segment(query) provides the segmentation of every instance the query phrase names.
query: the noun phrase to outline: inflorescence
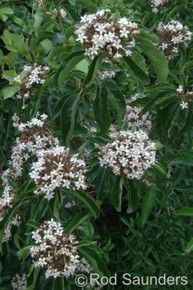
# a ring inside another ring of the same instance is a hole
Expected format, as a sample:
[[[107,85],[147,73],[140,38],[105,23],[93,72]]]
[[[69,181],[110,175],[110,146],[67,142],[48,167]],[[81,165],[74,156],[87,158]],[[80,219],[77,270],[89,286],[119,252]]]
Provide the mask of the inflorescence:
[[[140,130],[135,132],[129,131],[123,131],[111,133],[112,142],[107,144],[99,149],[99,156],[100,166],[107,167],[113,170],[114,174],[119,176],[124,175],[129,179],[133,179],[135,178],[139,180],[142,179],[145,172],[149,167],[155,163],[155,158],[156,150],[155,145],[149,138],[146,132]]]
[[[46,278],[53,277],[53,278],[62,277],[68,277],[75,274],[75,272],[81,272],[90,273],[90,266],[86,260],[80,257],[77,251],[77,246],[78,242],[74,235],[65,233],[60,222],[55,222],[52,218],[50,221],[46,221],[42,224],[38,230],[34,231],[32,237],[35,241],[35,245],[31,247],[30,252],[31,256],[34,260],[34,266],[38,268],[46,268],[45,274]]]
[[[85,51],[85,55],[89,57],[90,59],[94,59],[95,56],[100,55],[105,58],[116,60],[120,59],[124,55],[132,55],[132,49],[135,45],[135,38],[139,32],[137,23],[129,21],[125,18],[121,18],[116,22],[112,20],[111,10],[107,9],[106,10],[102,10],[92,14],[88,14],[82,17],[81,18],[81,23],[80,27],[75,31],[78,36],[77,40],[83,44]]]
[[[26,105],[26,100],[30,98],[33,94],[34,89],[37,88],[42,85],[45,81],[47,77],[49,71],[49,67],[47,66],[43,66],[39,65],[39,67],[36,63],[33,65],[25,65],[21,73],[14,78],[14,83],[18,85],[19,85],[20,89],[18,94],[16,95],[17,99],[22,99],[23,103],[22,109],[25,109]]]
[[[54,197],[54,190],[61,187],[73,190],[86,189],[85,175],[86,169],[86,165],[84,161],[77,158],[77,155],[69,155],[69,149],[61,146],[57,146],[50,149],[39,152],[38,161],[33,163],[32,170],[29,174],[31,178],[35,181],[37,187],[36,194],[45,193],[45,198],[49,200]]]
[[[167,57],[169,61],[172,61],[178,53],[179,45],[183,43],[186,45],[188,40],[189,42],[191,39],[191,34],[192,34],[188,29],[188,27],[183,25],[183,24],[178,21],[174,20],[173,20],[165,24],[162,22],[160,22],[157,29],[161,34],[160,42],[159,43],[159,47]]]
[[[165,6],[171,2],[171,0],[152,0],[152,5],[151,3],[152,9],[152,11],[155,13],[157,13],[161,7]]]

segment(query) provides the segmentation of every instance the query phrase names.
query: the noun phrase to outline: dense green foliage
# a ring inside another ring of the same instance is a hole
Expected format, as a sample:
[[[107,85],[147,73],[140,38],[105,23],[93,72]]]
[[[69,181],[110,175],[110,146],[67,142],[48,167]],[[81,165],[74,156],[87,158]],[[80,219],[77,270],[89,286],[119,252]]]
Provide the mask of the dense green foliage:
[[[78,239],[77,251],[81,257],[85,257],[95,272],[102,276],[110,276],[117,272],[118,278],[124,273],[130,273],[134,276],[162,276],[165,272],[167,276],[188,276],[188,285],[163,286],[163,289],[191,289],[193,282],[193,238],[192,226],[193,206],[193,55],[192,40],[184,40],[179,44],[178,51],[172,60],[161,48],[163,41],[157,27],[160,22],[167,23],[173,20],[181,22],[189,31],[193,31],[192,13],[193,5],[191,0],[172,0],[164,6],[159,8],[157,13],[152,12],[151,1],[95,0],[41,1],[15,1],[2,0],[0,8],[0,71],[0,173],[2,177],[0,187],[0,290],[17,289],[11,287],[11,281],[16,274],[27,274],[27,290],[45,289],[62,290],[78,289],[72,276],[45,279],[45,268],[34,268],[30,250],[34,243],[32,232],[38,229],[45,221],[53,219],[61,224],[65,233],[72,233]],[[33,142],[34,131],[29,128],[23,131],[17,125],[13,126],[13,115],[20,118],[14,122],[26,123],[43,114],[47,114],[46,131],[51,141],[44,149],[49,150],[55,142],[53,138],[58,138],[60,146],[68,147],[71,154],[84,161],[86,187],[76,185],[75,189],[59,186],[50,200],[46,199],[44,194],[34,194],[38,183],[30,174],[32,164],[38,160],[40,151],[29,151],[27,161],[22,163],[22,174],[17,177],[10,172],[3,178],[8,169],[12,170],[13,151],[17,138],[25,143],[28,137]],[[126,120],[129,106],[140,108],[140,116],[150,116],[151,128],[145,131],[149,139],[145,143],[145,150],[151,142],[155,143],[156,159],[143,173],[141,178],[128,178],[123,170],[117,176],[113,170],[113,165],[101,166],[100,158],[105,156],[101,150],[121,136],[112,137],[111,130],[120,131],[140,132],[141,125],[137,125],[130,119]],[[111,9],[110,21],[116,21],[124,17],[129,21],[137,23],[138,31],[135,36],[135,44],[130,55],[125,54],[117,60],[104,58],[108,48],[91,59],[85,55],[85,46],[77,38],[77,31],[80,27],[81,16],[102,10]],[[26,87],[29,77],[25,66],[42,67],[42,83]],[[162,286],[124,286],[119,278],[116,286],[104,286],[105,289],[162,289]],[[8,240],[4,241],[5,232],[11,221],[19,215],[19,226],[13,226]],[[3,206],[5,185],[11,189],[13,196],[11,203]],[[104,71],[115,72],[115,76],[107,78],[100,77]]]

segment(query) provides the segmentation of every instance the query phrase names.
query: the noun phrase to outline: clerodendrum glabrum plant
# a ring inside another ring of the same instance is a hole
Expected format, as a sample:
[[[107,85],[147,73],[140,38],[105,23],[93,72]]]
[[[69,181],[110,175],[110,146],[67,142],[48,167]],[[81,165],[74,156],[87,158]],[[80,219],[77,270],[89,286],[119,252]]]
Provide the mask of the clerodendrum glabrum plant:
[[[191,40],[191,33],[185,23],[169,18],[165,20],[161,13],[162,9],[170,9],[173,1],[151,1],[151,7],[147,9],[148,15],[155,20],[155,31],[144,27],[145,21],[137,3],[125,4],[121,1],[125,15],[116,10],[116,5],[104,0],[106,7],[96,1],[72,1],[56,3],[48,1],[35,1],[17,5],[3,1],[3,7],[0,11],[0,17],[4,23],[3,44],[1,67],[2,71],[2,125],[8,111],[9,129],[5,138],[12,144],[9,149],[4,144],[0,149],[4,154],[1,178],[0,217],[0,238],[2,258],[0,270],[2,277],[0,281],[0,289],[18,289],[23,290],[42,289],[75,289],[75,275],[82,273],[88,277],[90,273],[97,273],[101,276],[109,276],[116,270],[122,273],[127,263],[124,257],[132,254],[127,244],[130,238],[122,225],[126,224],[135,237],[134,220],[141,226],[139,236],[155,205],[157,193],[170,192],[172,182],[172,164],[168,166],[166,156],[170,156],[174,146],[180,152],[179,141],[172,145],[171,136],[174,128],[186,130],[188,124],[182,125],[182,119],[192,120],[189,111],[192,105],[192,94],[190,76],[185,77],[176,73],[178,56],[189,53],[185,53]],[[162,111],[170,118],[172,126],[167,131],[168,119],[163,117],[163,124],[159,127],[159,115]],[[98,289],[98,283],[88,280],[88,289]],[[111,233],[108,216],[116,226]],[[146,266],[146,270],[137,268],[139,274],[149,272]],[[168,64],[175,72],[170,74],[168,79]],[[112,251],[117,254],[115,266]],[[119,254],[119,239],[123,246]],[[13,267],[9,266],[9,259],[13,260]],[[187,145],[189,151],[184,153],[192,156]],[[165,150],[162,142],[167,144]],[[8,16],[14,14],[14,19]],[[182,147],[186,148],[186,141]],[[159,211],[155,217],[159,218]]]

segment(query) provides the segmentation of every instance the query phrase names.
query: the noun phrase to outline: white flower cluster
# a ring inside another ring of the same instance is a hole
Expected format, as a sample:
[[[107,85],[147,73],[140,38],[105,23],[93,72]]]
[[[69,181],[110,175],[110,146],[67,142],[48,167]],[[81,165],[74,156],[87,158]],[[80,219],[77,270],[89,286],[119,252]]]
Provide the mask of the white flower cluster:
[[[128,127],[134,127],[139,128],[147,132],[149,132],[150,131],[152,127],[152,123],[150,118],[150,114],[147,112],[143,114],[142,111],[143,108],[139,106],[140,107],[135,106],[133,107],[129,105],[127,105],[126,108],[125,120],[128,122]]]
[[[99,79],[102,80],[106,79],[107,78],[114,78],[116,76],[116,72],[112,71],[99,71],[98,76],[99,74]]]
[[[50,147],[58,145],[59,142],[57,138],[54,138],[50,127],[47,118],[49,117],[45,114],[40,115],[36,114],[38,115],[26,123],[22,123],[17,116],[13,116],[14,125],[18,130],[21,134],[21,136],[17,138],[15,144],[12,149],[11,159],[10,164],[14,170],[16,178],[22,175],[23,164],[29,159],[30,155],[37,155],[39,151],[44,150]]]
[[[29,174],[31,178],[36,182],[37,188],[35,194],[39,194],[44,193],[46,199],[51,200],[54,196],[54,190],[62,187],[73,190],[86,189],[85,175],[86,169],[86,165],[84,161],[77,158],[77,155],[69,155],[69,149],[62,146],[56,146],[52,148],[47,150],[43,150],[39,152],[38,161],[33,163],[31,172]]]
[[[132,49],[135,45],[135,38],[139,32],[137,23],[129,21],[125,18],[121,18],[118,22],[113,22],[111,12],[108,8],[107,10],[102,10],[92,14],[88,14],[82,17],[81,18],[81,23],[80,27],[75,31],[78,36],[77,41],[79,41],[83,44],[85,51],[85,55],[92,59],[97,55],[101,55],[105,58],[116,60],[120,59],[124,55],[132,55]]]
[[[75,235],[64,233],[62,226],[59,222],[55,222],[52,218],[50,221],[45,221],[39,229],[33,232],[33,236],[32,237],[35,241],[35,246],[31,247],[30,252],[31,256],[34,260],[34,266],[38,268],[46,268],[45,274],[46,278],[53,277],[53,278],[62,277],[68,277],[75,274],[75,272],[79,271],[89,273],[89,267],[87,261],[86,263],[84,258],[82,261],[79,255],[78,256],[77,247],[78,242],[74,236]]]
[[[44,83],[48,73],[49,69],[49,67],[45,66],[39,66],[35,63],[33,66],[27,65],[24,66],[22,72],[14,78],[14,83],[18,84],[20,87],[19,93],[18,93],[16,97],[23,100],[23,104],[22,109],[24,109],[26,107],[25,102],[28,98],[29,99],[33,92],[34,88],[36,88],[43,84]]]
[[[155,13],[157,13],[160,8],[161,7],[166,5],[172,1],[170,0],[152,0],[152,4],[151,5],[152,7],[152,11]]]
[[[43,114],[44,115],[38,115],[30,121],[26,123],[21,123],[18,117],[16,116],[13,117],[14,125],[18,130],[21,134],[21,136],[17,138],[12,150],[9,164],[10,168],[4,171],[1,177],[3,189],[2,195],[0,197],[0,221],[2,220],[7,212],[15,203],[15,189],[11,186],[9,182],[9,178],[12,178],[17,184],[18,178],[22,176],[23,167],[25,162],[32,156],[36,157],[39,151],[47,149],[54,146],[58,146],[58,139],[54,138],[50,129],[47,119],[47,115]],[[11,236],[11,229],[14,225],[18,226],[20,222],[20,217],[21,216],[17,215],[12,218],[7,227],[5,231],[3,240],[8,241]]]
[[[104,167],[108,167],[112,169],[115,175],[125,175],[129,179],[133,179],[135,178],[139,180],[142,179],[144,174],[149,167],[155,163],[155,159],[156,151],[155,144],[149,140],[147,133],[142,130],[133,132],[131,131],[123,131],[111,133],[112,143],[108,143],[108,144],[99,148],[99,156],[100,165]]]
[[[14,189],[10,186],[8,179],[8,177],[15,178],[14,174],[10,169],[6,169],[8,170],[4,171],[1,177],[2,180],[3,190],[2,196],[0,198],[0,221],[2,221],[5,215],[10,208],[14,205],[15,199],[15,193]],[[3,242],[7,242],[10,239],[11,235],[11,230],[13,226],[19,226],[20,222],[20,217],[21,216],[17,215],[11,219],[8,224],[5,230],[3,237]]]
[[[13,278],[11,282],[12,290],[27,290],[27,279],[26,274],[21,275],[23,276],[16,274]]]
[[[162,22],[160,22],[157,29],[161,34],[159,45],[159,47],[164,53],[167,57],[169,61],[172,61],[175,57],[178,52],[179,46],[182,43],[186,44],[187,42],[191,40],[191,36],[192,34],[188,29],[188,27],[183,25],[183,24],[178,21],[174,20],[173,20],[165,24]]]
[[[180,105],[182,109],[187,109],[190,102],[193,101],[193,91],[187,91],[186,94],[182,85],[179,85],[179,86],[176,90],[181,99],[181,101]]]
[[[3,242],[8,242],[10,240],[11,236],[12,227],[15,226],[19,227],[20,223],[21,223],[21,219],[20,215],[17,214],[15,217],[10,220],[5,230],[3,237]]]

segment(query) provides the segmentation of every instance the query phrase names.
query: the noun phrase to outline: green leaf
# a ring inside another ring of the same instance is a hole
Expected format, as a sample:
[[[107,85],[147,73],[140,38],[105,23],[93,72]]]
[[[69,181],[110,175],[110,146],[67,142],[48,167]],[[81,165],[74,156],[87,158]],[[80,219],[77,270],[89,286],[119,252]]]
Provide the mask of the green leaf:
[[[89,11],[94,12],[96,12],[98,9],[96,5],[94,4],[92,0],[77,0],[76,2],[80,4],[84,7],[86,7]]]
[[[80,225],[86,220],[88,219],[90,215],[90,211],[85,210],[85,211],[74,216],[70,222],[66,225],[65,230],[67,233],[71,233],[72,232]]]
[[[104,85],[100,85],[100,83],[97,88],[97,92],[93,105],[94,114],[96,121],[98,124],[100,128],[100,134],[105,134],[108,130],[112,122],[111,118],[109,114],[108,105],[108,95],[109,93]]]
[[[116,210],[119,212],[121,211],[122,198],[123,184],[123,178],[121,177],[116,177],[115,182],[114,180],[113,186],[111,192],[111,201]]]
[[[112,94],[116,100],[119,105],[119,108],[120,106],[122,112],[122,116],[124,116],[125,115],[126,105],[124,96],[122,92],[115,82],[111,80],[105,80],[105,84],[107,88]]]
[[[2,77],[7,80],[9,81],[13,81],[15,76],[15,71],[13,70],[5,70],[7,71],[3,71]]]
[[[34,247],[34,244],[31,244],[27,245],[17,252],[17,255],[20,260],[21,260],[21,258],[23,263],[29,255],[30,253],[30,249],[33,245]]]
[[[156,202],[157,193],[152,189],[150,187],[146,193],[146,194],[143,201],[142,205],[141,222],[142,226],[144,226],[148,219],[152,209],[154,206]]]
[[[9,51],[21,53],[23,55],[27,54],[26,53],[25,43],[24,40],[24,36],[21,34],[12,33],[7,30],[4,30],[3,36],[1,37],[6,47]]]
[[[145,38],[138,36],[137,39],[137,43],[139,47],[147,56],[151,62],[153,66],[157,76],[159,82],[164,82],[167,78],[169,72],[168,67],[168,62],[166,58],[162,52],[149,40]]]
[[[121,108],[117,100],[113,95],[109,89],[108,91],[108,100],[116,111],[117,115],[118,123],[118,128],[121,129],[122,122],[122,118],[123,116]]]
[[[193,216],[193,206],[192,208],[190,207],[186,207],[178,210],[176,210],[176,215],[179,216]]]
[[[135,182],[136,181],[132,180],[125,179],[124,182],[125,187],[127,190],[128,202],[128,206],[127,213],[132,213],[136,211],[139,205],[140,196],[140,192],[139,188]]]
[[[192,238],[187,245],[185,249],[186,253],[188,253],[192,252],[193,248],[193,238]]]
[[[153,165],[153,169],[154,168],[159,172],[164,175],[167,176],[167,172],[165,167],[161,164],[158,162],[157,162]]]
[[[175,158],[171,161],[171,165],[182,165],[189,166],[193,166],[193,156],[183,154],[183,155],[180,156]]]
[[[0,14],[5,14],[10,15],[14,14],[14,11],[9,7],[4,7],[0,8]]]
[[[36,288],[38,277],[40,273],[39,269],[35,268],[32,266],[30,269],[30,277],[32,274],[32,282],[28,287],[27,285],[27,290],[32,290],[36,289]],[[28,276],[28,284],[30,279],[30,283],[31,281],[31,277],[29,278]]]
[[[72,136],[76,120],[77,111],[78,109],[78,105],[81,95],[82,94],[73,94],[69,96],[68,96],[63,105],[61,109],[61,115],[60,115],[62,131],[62,136],[64,143],[68,146],[70,145],[70,141]]]
[[[3,21],[7,21],[8,17],[7,15],[13,15],[14,13],[14,12],[11,8],[7,7],[4,7],[0,8],[0,17]]]
[[[42,47],[45,51],[47,54],[53,47],[53,46],[52,42],[48,39],[44,39],[44,40],[40,42],[40,43]]]
[[[85,247],[82,246],[80,247],[77,246],[78,250],[88,261],[96,272],[97,273],[102,277],[103,276],[107,276],[107,278],[110,274],[108,269],[107,268],[106,264],[101,258],[100,251],[97,247],[93,245],[89,246],[89,245]]]
[[[100,214],[100,208],[97,202],[88,194],[82,191],[73,191],[73,194],[77,197],[88,207],[95,218],[97,218]]]
[[[16,93],[19,91],[19,87],[17,86],[9,86],[7,87],[2,90],[3,98],[6,99],[13,97],[15,94]]]
[[[31,193],[35,190],[33,181],[32,180],[28,180],[22,184],[17,191],[16,195],[19,196],[26,196],[26,195]]]
[[[62,6],[65,10],[66,11],[69,18],[70,19],[75,22],[78,22],[79,20],[79,16],[78,18],[77,12],[72,6],[67,4],[63,4],[63,6]]]
[[[84,82],[85,87],[87,88],[92,85],[95,80],[97,76],[100,65],[101,65],[102,59],[100,56],[96,56],[92,62],[89,68],[89,69],[88,73]]]
[[[64,279],[63,279],[59,277],[54,279],[53,278],[53,283],[52,290],[65,290],[65,288]]]
[[[38,10],[37,11],[34,15],[34,26],[33,24],[34,28],[34,31],[36,35],[38,34],[40,26],[41,26],[43,20],[44,14],[42,11]]]
[[[150,81],[148,76],[137,64],[131,57],[123,57],[123,59],[125,62],[131,75],[137,80],[141,82],[146,85],[149,84]]]
[[[74,52],[69,55],[63,60],[54,77],[54,78],[53,82],[57,84],[59,88],[64,84],[66,77],[77,64],[84,59],[84,52],[82,51],[76,51],[78,52]]]
[[[89,64],[88,60],[84,59],[76,65],[76,70],[82,71],[83,73],[87,74],[89,69]]]

